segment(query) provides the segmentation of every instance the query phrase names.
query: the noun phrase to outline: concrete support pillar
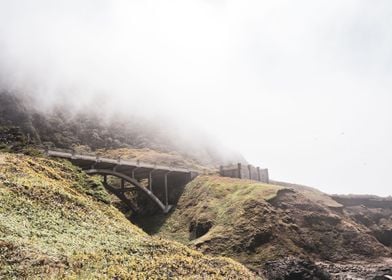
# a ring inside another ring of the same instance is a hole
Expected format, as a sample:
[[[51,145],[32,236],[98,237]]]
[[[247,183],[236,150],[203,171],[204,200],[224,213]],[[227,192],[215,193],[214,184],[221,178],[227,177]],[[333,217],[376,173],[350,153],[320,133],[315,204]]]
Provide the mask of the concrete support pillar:
[[[139,167],[136,167],[132,169],[132,178],[135,179],[136,179],[135,176],[135,172],[138,168],[139,170]]]
[[[198,176],[198,173],[190,171],[188,174],[189,174],[188,177],[189,175],[188,179],[188,182],[191,181]]]
[[[170,172],[166,173],[165,172],[164,179],[164,183],[165,199],[165,205],[167,209],[168,205],[168,175]]]
[[[153,171],[152,169],[149,173],[148,183],[149,185],[149,189],[152,193],[153,190],[152,189],[152,179],[153,181],[152,175]]]
[[[124,179],[121,179],[121,189],[124,189],[125,187],[125,183]]]
[[[242,176],[242,168],[241,163],[238,163],[238,178],[240,178],[241,180]]]
[[[252,169],[251,171],[252,167],[251,165],[248,165],[248,169],[249,177],[250,181],[252,178]]]
[[[260,181],[261,181],[260,171],[260,167],[257,167],[257,180]]]

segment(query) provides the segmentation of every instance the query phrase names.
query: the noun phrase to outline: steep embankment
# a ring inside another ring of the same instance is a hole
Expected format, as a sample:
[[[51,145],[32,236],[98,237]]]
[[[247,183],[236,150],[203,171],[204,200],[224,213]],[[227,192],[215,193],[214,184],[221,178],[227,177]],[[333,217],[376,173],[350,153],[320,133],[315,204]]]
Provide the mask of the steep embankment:
[[[263,184],[257,182],[211,176],[201,176],[187,185],[174,212],[166,219],[161,228],[149,229],[161,236],[167,236],[196,248],[203,252],[232,257],[253,270],[263,273],[270,279],[306,279],[330,279],[327,271],[317,267],[314,261],[321,261],[329,265],[321,264],[333,273],[333,266],[329,267],[330,263],[342,263],[349,261],[368,263],[382,261],[381,257],[391,257],[391,251],[375,239],[363,225],[357,223],[343,212],[343,207],[330,197],[314,189],[300,186],[282,186]]]
[[[245,267],[229,259],[209,257],[175,242],[149,236],[128,221],[117,209],[110,205],[108,195],[98,181],[89,178],[69,163],[28,156],[0,153],[0,278],[46,278],[95,279],[99,278],[120,279],[155,279],[164,277],[173,278],[195,278],[250,279],[255,278]]]
[[[358,223],[370,229],[371,233],[383,244],[392,248],[392,197],[382,198],[376,196],[354,195],[334,195],[333,198],[344,206],[344,213],[349,216]]]

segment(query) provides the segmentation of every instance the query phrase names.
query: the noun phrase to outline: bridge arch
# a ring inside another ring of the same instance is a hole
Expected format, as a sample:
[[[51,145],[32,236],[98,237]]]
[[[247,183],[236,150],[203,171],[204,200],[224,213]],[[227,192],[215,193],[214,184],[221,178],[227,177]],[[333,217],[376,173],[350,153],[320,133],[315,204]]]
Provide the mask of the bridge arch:
[[[89,169],[84,171],[90,175],[101,175],[105,176],[108,175],[117,177],[129,183],[137,188],[148,196],[152,202],[156,204],[164,213],[168,213],[171,209],[171,205],[168,205],[167,201],[166,200],[166,204],[162,203],[160,199],[150,190],[144,187],[135,179],[122,173],[117,172],[113,170],[107,169]]]
[[[141,162],[138,160],[126,160],[101,157],[97,155],[87,154],[78,154],[74,151],[69,152],[62,150],[51,150],[47,149],[44,151],[49,157],[65,158],[89,174],[94,174],[103,175],[105,179],[107,174],[113,176],[120,178],[124,182],[129,182],[133,188],[138,189],[147,195],[147,197],[165,213],[169,212],[172,206],[168,204],[169,198],[169,192],[168,179],[169,173],[174,182],[180,180],[185,184],[190,181],[198,175],[198,171],[186,168]],[[137,212],[137,207],[133,204],[131,200],[126,197],[125,192],[130,191],[129,187],[119,189],[109,185],[107,181],[104,180],[105,187],[126,203],[129,208]],[[164,176],[163,187],[160,191],[163,191],[163,198],[162,200],[157,197],[157,192],[154,193],[152,188],[153,172],[157,176]],[[149,188],[145,188],[139,183],[137,179],[148,179],[149,183]]]

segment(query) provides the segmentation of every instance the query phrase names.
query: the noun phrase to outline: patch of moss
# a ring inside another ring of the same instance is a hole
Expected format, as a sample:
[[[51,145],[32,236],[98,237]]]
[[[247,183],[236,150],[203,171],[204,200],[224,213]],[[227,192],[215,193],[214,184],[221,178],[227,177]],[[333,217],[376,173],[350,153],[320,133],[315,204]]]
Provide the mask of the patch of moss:
[[[335,203],[325,194],[310,188],[288,185],[283,186],[266,184],[253,181],[213,176],[200,176],[187,185],[174,211],[162,222],[162,226],[154,229],[154,234],[170,238],[197,249],[205,254],[229,256],[242,263],[252,270],[261,271],[267,269],[266,264],[271,261],[279,261],[289,256],[306,259],[336,261],[358,259],[356,258],[373,259],[377,256],[390,256],[390,251],[373,237],[368,234],[369,230],[351,220],[341,209],[341,205]]]
[[[249,201],[256,199],[266,201],[274,198],[283,187],[271,185],[249,180],[244,180],[214,176],[199,176],[186,186],[186,190],[178,203],[178,207],[161,228],[155,230],[163,235],[168,234],[174,239],[185,243],[189,243],[189,228],[186,227],[192,222],[205,221],[209,221],[214,225],[219,225],[223,227],[234,226],[238,221],[243,213],[243,207]]]

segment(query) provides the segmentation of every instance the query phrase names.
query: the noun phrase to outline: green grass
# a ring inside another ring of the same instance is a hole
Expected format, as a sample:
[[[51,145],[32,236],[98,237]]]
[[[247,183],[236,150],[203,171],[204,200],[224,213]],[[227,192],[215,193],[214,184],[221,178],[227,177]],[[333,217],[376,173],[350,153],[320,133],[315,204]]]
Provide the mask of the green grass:
[[[214,176],[199,176],[186,186],[186,190],[182,196],[178,204],[178,208],[166,221],[162,227],[158,231],[163,236],[167,234],[172,238],[186,244],[189,244],[189,230],[187,227],[191,221],[213,221],[214,226],[211,233],[218,235],[229,227],[235,226],[244,214],[243,206],[253,200],[266,201],[274,198],[283,187],[271,185],[249,180],[243,180]]]
[[[67,162],[12,154],[0,153],[0,279],[57,279],[61,278],[72,279],[148,279],[177,278],[186,279],[253,279],[254,277],[246,268],[230,259],[210,257],[190,249],[185,246],[175,242],[149,236],[132,224],[115,208],[110,203],[109,196],[96,179],[87,177],[84,173]]]
[[[158,236],[169,238],[180,242],[205,253],[231,257],[244,264],[249,268],[256,271],[260,271],[266,261],[275,260],[291,255],[302,256],[304,252],[289,237],[297,233],[290,229],[291,223],[284,221],[286,214],[276,209],[270,202],[279,195],[281,190],[286,190],[285,187],[263,183],[255,181],[215,176],[199,176],[187,185],[174,211],[165,220],[160,228],[154,229],[154,233]],[[204,225],[211,225],[208,231],[195,238],[191,225],[195,224]]]
[[[390,256],[389,251],[368,234],[368,230],[353,221],[340,212],[342,207],[326,195],[314,189],[296,185],[288,184],[281,186],[261,183],[253,181],[219,177],[215,176],[200,176],[187,185],[176,207],[169,217],[165,219],[160,228],[155,229],[155,234],[178,241],[202,252],[213,255],[228,256],[242,263],[252,270],[262,270],[268,261],[278,260],[290,256],[320,259],[331,261],[346,259],[354,259],[360,255],[365,256]]]

